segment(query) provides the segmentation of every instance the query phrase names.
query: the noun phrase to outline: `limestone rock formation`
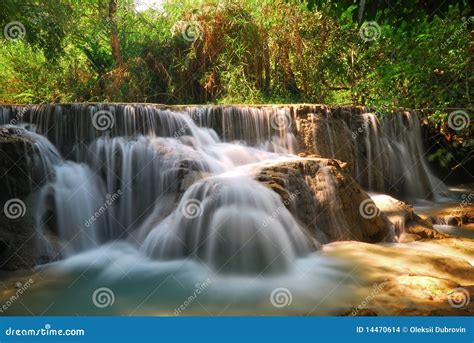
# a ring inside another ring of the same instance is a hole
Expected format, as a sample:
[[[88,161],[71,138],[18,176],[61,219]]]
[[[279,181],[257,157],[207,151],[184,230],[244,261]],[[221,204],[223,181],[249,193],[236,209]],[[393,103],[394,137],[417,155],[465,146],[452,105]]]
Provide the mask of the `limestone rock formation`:
[[[324,252],[329,256],[337,257],[347,261],[353,265],[355,275],[364,274],[367,278],[366,290],[362,296],[360,302],[349,305],[353,308],[344,314],[349,315],[382,315],[386,316],[421,315],[443,315],[474,316],[474,304],[472,300],[474,293],[474,271],[472,253],[474,249],[474,240],[458,238],[448,238],[436,240],[425,240],[421,242],[405,243],[389,245],[379,245],[356,242],[337,242],[324,246]],[[456,296],[462,296],[457,305],[452,305]]]
[[[312,234],[321,242],[328,242],[344,240],[354,240],[373,243],[384,241],[391,241],[393,237],[392,226],[386,217],[373,207],[374,214],[366,214],[361,210],[365,202],[372,205],[369,196],[357,183],[352,177],[341,168],[341,162],[331,159],[305,158],[276,164],[261,170],[256,174],[256,179],[279,194],[287,207]]]
[[[0,269],[11,270],[30,268],[44,260],[37,248],[38,237],[35,229],[33,216],[34,200],[31,193],[38,189],[51,175],[51,169],[53,164],[59,161],[60,157],[52,146],[45,139],[18,127],[6,126],[0,128],[0,202],[1,206],[0,215]]]
[[[422,218],[415,213],[412,206],[404,202],[384,194],[378,194],[371,197],[379,209],[385,214],[395,227],[395,232],[400,241],[409,241],[423,239],[439,239],[448,237],[444,234],[440,233],[434,229],[432,223]]]
[[[414,111],[397,111],[382,117],[377,116],[374,111],[364,107],[356,106],[330,107],[321,105],[305,105],[294,108],[294,116],[296,123],[296,135],[300,147],[304,152],[317,155],[324,158],[333,158],[348,162],[350,169],[350,173],[364,189],[413,198],[434,198],[439,194],[444,194],[446,190],[442,183],[430,171],[424,159],[424,151],[421,140],[421,129],[417,115]]]

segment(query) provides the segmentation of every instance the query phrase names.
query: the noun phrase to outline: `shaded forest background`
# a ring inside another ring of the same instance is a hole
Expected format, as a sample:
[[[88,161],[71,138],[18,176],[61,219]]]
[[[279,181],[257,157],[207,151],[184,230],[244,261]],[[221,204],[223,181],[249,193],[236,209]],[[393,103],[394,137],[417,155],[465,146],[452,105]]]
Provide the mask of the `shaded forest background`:
[[[452,130],[445,124],[450,111],[461,109],[471,114],[473,90],[472,62],[473,46],[472,13],[467,1],[357,0],[321,1],[282,0],[190,1],[169,0],[154,8],[138,8],[136,1],[128,0],[2,0],[0,22],[4,28],[0,48],[0,103],[106,102],[144,102],[173,104],[206,103],[290,103],[363,104],[383,113],[388,109],[401,107],[421,109],[432,128],[426,139],[437,141],[438,145],[430,150],[430,160],[445,168],[456,168],[455,161],[472,162],[472,124],[461,132]]]

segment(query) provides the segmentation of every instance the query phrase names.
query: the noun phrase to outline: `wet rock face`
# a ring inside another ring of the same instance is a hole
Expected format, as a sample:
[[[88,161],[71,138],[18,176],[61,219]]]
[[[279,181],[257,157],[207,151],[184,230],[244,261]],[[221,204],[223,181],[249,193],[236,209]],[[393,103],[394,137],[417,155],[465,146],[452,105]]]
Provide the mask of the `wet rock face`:
[[[0,213],[0,270],[4,270],[11,271],[23,269],[30,269],[37,265],[48,261],[48,258],[38,251],[38,238],[33,219],[32,214],[34,203],[32,199],[28,198],[17,204],[23,208],[18,214],[19,218],[16,218],[4,210],[4,203],[2,203],[2,210]]]
[[[354,240],[373,243],[384,241],[391,241],[393,238],[390,221],[374,207],[374,213],[365,214],[361,209],[364,204],[372,202],[366,192],[362,190],[355,180],[341,168],[337,160],[311,158],[280,163],[270,167],[264,168],[255,178],[280,195],[284,203],[308,231],[312,233],[315,238],[324,243],[343,240]]]
[[[35,229],[33,216],[34,200],[31,194],[41,186],[50,175],[53,161],[59,158],[53,150],[48,150],[51,146],[44,145],[45,142],[37,141],[35,135],[17,127],[0,127],[0,250],[0,270],[14,270],[30,268],[43,261],[41,254],[37,249],[37,234]]]
[[[26,136],[22,136],[20,129],[10,128],[0,128],[0,180],[2,187],[2,191],[0,196],[2,201],[8,200],[14,196],[24,196],[30,193],[34,187],[34,178],[29,177],[27,172],[33,152],[33,142]]]
[[[372,196],[372,199],[376,205],[387,217],[394,226],[396,236],[398,236],[400,242],[406,242],[423,239],[437,239],[446,238],[447,236],[435,230],[431,222],[422,218],[415,213],[412,206],[404,202],[387,195],[380,195]]]
[[[321,157],[328,158],[333,158],[347,162],[352,169],[356,166],[357,158],[357,150],[355,145],[356,141],[352,137],[352,133],[344,119],[338,118],[330,118],[323,114],[308,114],[307,116],[298,118],[297,121],[299,130],[297,135],[299,146],[302,147],[302,150]]]
[[[323,252],[330,256],[339,258],[347,261],[354,266],[354,273],[359,273],[367,276],[366,282],[367,288],[363,297],[359,302],[349,305],[353,308],[344,315],[362,315],[366,313],[373,315],[395,316],[418,315],[443,315],[474,316],[474,305],[472,301],[474,293],[474,272],[472,252],[474,248],[474,240],[459,238],[449,238],[436,240],[426,240],[419,242],[385,245],[367,244],[359,242],[337,242],[324,246]],[[463,306],[452,306],[455,298],[465,302]]]
[[[2,186],[2,191],[0,195],[0,200],[4,201],[14,197],[25,197],[32,192],[40,188],[43,183],[51,176],[52,166],[60,160],[59,154],[56,150],[45,138],[21,128],[12,126],[0,127],[0,182]]]
[[[430,171],[424,159],[424,151],[421,139],[421,129],[416,112],[406,111],[397,111],[381,117],[368,109],[360,106],[336,107],[327,107],[319,105],[296,107],[294,116],[296,123],[298,144],[302,151],[311,154],[324,158],[333,158],[347,162],[350,168],[350,174],[367,190],[393,194],[398,197],[435,199],[437,195],[443,194],[446,190],[443,184]]]

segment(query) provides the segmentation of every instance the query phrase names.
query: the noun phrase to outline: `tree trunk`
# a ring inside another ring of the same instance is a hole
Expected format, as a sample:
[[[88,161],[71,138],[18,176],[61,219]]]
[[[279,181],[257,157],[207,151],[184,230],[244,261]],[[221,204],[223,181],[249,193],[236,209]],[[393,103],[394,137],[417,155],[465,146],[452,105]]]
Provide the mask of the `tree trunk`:
[[[116,65],[120,65],[121,63],[120,43],[119,42],[117,26],[117,19],[116,15],[117,9],[117,0],[110,0],[109,5],[109,21],[110,27],[111,43],[112,55]]]

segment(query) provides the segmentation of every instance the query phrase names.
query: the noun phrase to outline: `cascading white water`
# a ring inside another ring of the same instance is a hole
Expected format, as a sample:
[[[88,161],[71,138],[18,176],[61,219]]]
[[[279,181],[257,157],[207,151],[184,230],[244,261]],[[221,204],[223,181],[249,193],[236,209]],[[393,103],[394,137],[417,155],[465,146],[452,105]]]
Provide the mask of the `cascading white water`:
[[[295,314],[310,313],[331,295],[331,290],[340,284],[350,294],[344,266],[314,253],[320,244],[308,235],[287,209],[278,195],[252,179],[249,170],[279,160],[296,159],[295,118],[290,108],[192,107],[181,110],[169,110],[150,105],[102,105],[33,106],[20,115],[23,121],[34,124],[35,131],[48,137],[61,151],[66,160],[71,159],[76,162],[55,163],[54,176],[39,193],[38,227],[43,233],[51,232],[60,240],[66,260],[53,264],[47,269],[80,280],[69,289],[61,288],[59,301],[76,305],[84,298],[89,302],[92,289],[109,285],[116,292],[118,305],[136,315],[132,306],[146,302],[148,306],[139,313],[172,313],[196,286],[208,278],[212,281],[209,291],[213,297],[200,299],[208,309],[230,306],[238,313],[240,307],[228,305],[229,301],[272,313],[276,309],[268,299],[276,286],[291,289]],[[112,125],[104,130],[96,128],[93,118],[99,111],[105,111]],[[381,145],[395,141],[383,128],[368,134]],[[337,154],[339,132],[333,131],[330,135],[330,154]],[[1,112],[0,121],[10,121],[21,109],[16,108]],[[411,145],[408,136],[398,149],[418,149],[419,145]],[[331,304],[344,303],[344,295],[338,294]],[[337,206],[330,208],[335,219],[340,210]],[[376,164],[376,151],[367,155]],[[357,168],[362,168],[363,159],[357,159]],[[341,221],[335,220],[333,226],[345,225]],[[374,122],[373,129],[384,126]],[[343,125],[347,130],[353,127],[347,123]],[[406,125],[405,121],[393,125]],[[327,198],[334,195],[328,191]]]
[[[35,125],[37,131],[45,136],[69,158],[77,158],[83,146],[106,134],[112,137],[118,136],[131,137],[139,134],[173,138],[190,137],[202,142],[211,134],[211,140],[215,140],[218,135],[225,142],[238,142],[242,144],[280,153],[297,153],[297,147],[292,115],[289,107],[232,107],[211,106],[189,107],[181,110],[169,109],[152,105],[67,104],[54,106],[49,105],[17,106],[0,107],[0,124],[7,124],[12,121],[31,123]],[[204,130],[199,130],[197,124]]]
[[[106,218],[102,216],[94,216],[104,203],[106,198],[102,181],[86,166],[70,162],[57,165],[54,169],[54,181],[43,188],[38,195],[37,227],[43,234],[50,234],[49,230],[61,240],[61,256],[70,256],[79,252],[96,247],[106,227]],[[50,216],[54,216],[54,223],[47,223],[51,220]],[[55,209],[49,212],[50,207]]]
[[[195,256],[217,270],[222,271],[249,273],[280,272],[288,270],[297,257],[304,257],[314,250],[315,243],[311,249],[311,242],[282,203],[278,195],[250,178],[245,176],[235,177],[224,176],[210,178],[196,183],[187,190],[175,211],[148,234],[142,247],[149,255],[164,259],[177,259]],[[271,218],[271,225],[266,226],[265,222]],[[278,209],[278,215],[273,214]]]
[[[140,136],[132,140],[120,137],[114,138],[101,138],[93,142],[87,150],[84,160],[105,180],[107,192],[111,195],[121,191],[121,196],[115,205],[111,207],[108,213],[111,224],[109,230],[109,238],[125,237],[145,220],[155,207],[159,207],[162,215],[166,215],[170,208],[177,200],[179,193],[189,179],[194,177],[198,178],[201,173],[208,173],[211,168],[207,162],[201,159],[197,151],[190,147],[181,143],[176,139]]]
[[[294,134],[298,128],[294,126],[294,111],[289,107],[237,107],[205,106],[185,108],[181,111],[165,109],[149,105],[97,105],[34,106],[26,108],[14,107],[7,111],[2,109],[2,121],[19,117],[34,124],[29,129],[46,135],[61,148],[66,157],[87,164],[98,177],[104,181],[106,194],[115,194],[120,191],[121,195],[108,209],[104,217],[105,224],[101,234],[105,240],[130,237],[140,232],[139,239],[143,240],[143,226],[150,228],[159,226],[161,222],[168,221],[183,194],[193,183],[211,176],[232,172],[242,175],[248,174],[247,166],[295,155],[287,155],[297,151]],[[381,121],[371,112],[333,117],[329,110],[320,119],[324,120],[323,131],[327,136],[327,143],[315,147],[322,156],[339,157],[341,138],[362,123],[364,131],[355,141],[348,142],[351,149],[344,149],[356,156],[352,162],[357,179],[370,189],[383,190],[391,187],[406,196],[424,196],[426,189],[435,190],[436,179],[430,173],[423,159],[419,125],[415,117],[408,112],[395,115]],[[331,209],[334,229],[345,233],[344,226],[348,223],[339,222],[338,209],[336,204]],[[106,127],[102,128],[96,114],[103,114]],[[62,187],[61,182],[66,182],[57,178],[50,188]],[[268,213],[262,202],[258,207]],[[330,185],[330,176],[325,182]],[[402,164],[405,168],[394,168]],[[86,212],[94,209],[84,208]]]
[[[425,161],[421,138],[421,131],[418,119],[414,114],[406,111],[395,115],[385,116],[379,121],[374,113],[364,113],[363,118],[368,124],[368,132],[365,138],[366,161],[359,161],[357,165],[358,171],[366,167],[367,173],[367,181],[370,189],[379,190],[389,190],[408,197],[417,198],[432,198],[446,193],[446,186],[431,173]]]
[[[367,109],[356,108],[352,110],[335,109],[322,111],[318,108],[313,108],[316,114],[310,113],[307,117],[310,134],[306,139],[305,144],[317,154],[326,158],[336,158],[349,163],[353,176],[368,190],[380,192],[386,192],[407,198],[438,199],[446,195],[447,190],[443,183],[433,175],[426,162],[421,139],[421,127],[416,114],[406,111],[387,114],[381,118]]]
[[[239,142],[245,145],[255,146],[257,148],[278,153],[297,153],[297,145],[295,135],[295,129],[293,126],[294,119],[289,107],[242,107],[201,106],[197,107],[188,107],[187,112],[200,126],[213,128],[225,142]]]
[[[316,249],[318,243],[305,234],[283,204],[278,195],[246,176],[251,165],[285,158],[289,155],[276,154],[271,151],[288,151],[289,146],[279,146],[278,142],[287,142],[282,130],[277,138],[274,129],[259,129],[252,134],[257,140],[253,147],[237,143],[246,137],[244,124],[226,138],[233,142],[222,142],[214,130],[198,126],[187,113],[149,108],[143,110],[148,121],[138,131],[136,121],[129,121],[134,108],[125,106],[121,112],[126,119],[113,121],[124,124],[123,137],[98,137],[86,145],[76,139],[72,140],[57,131],[53,138],[73,148],[75,158],[91,167],[70,162],[56,166],[54,181],[44,187],[39,198],[38,222],[43,231],[53,227],[62,243],[68,247],[66,256],[95,246],[97,242],[118,239],[128,239],[154,258],[167,260],[193,257],[205,262],[210,267],[228,272],[250,273],[288,270],[292,262]],[[204,213],[199,219],[190,219],[179,210],[188,201],[202,202]],[[121,195],[85,229],[85,219],[93,217],[106,201],[104,194],[117,194]],[[86,141],[94,137],[95,133],[85,130],[86,120],[82,120],[76,133],[84,133]],[[279,208],[278,217],[274,218],[271,231],[265,228],[262,222]],[[54,215],[54,225],[41,224],[51,211]],[[210,194],[210,184],[223,189],[222,194]],[[257,113],[250,111],[241,118],[253,118],[254,123],[258,121]],[[150,130],[146,136],[142,135],[145,126]],[[55,117],[62,111],[48,111]],[[54,211],[48,209],[53,198]],[[269,151],[264,150],[265,140],[273,142],[265,146]],[[229,221],[217,226],[225,217]],[[265,119],[268,124],[271,119],[267,113]],[[39,129],[45,121],[39,120]],[[160,121],[156,124],[149,117]]]

